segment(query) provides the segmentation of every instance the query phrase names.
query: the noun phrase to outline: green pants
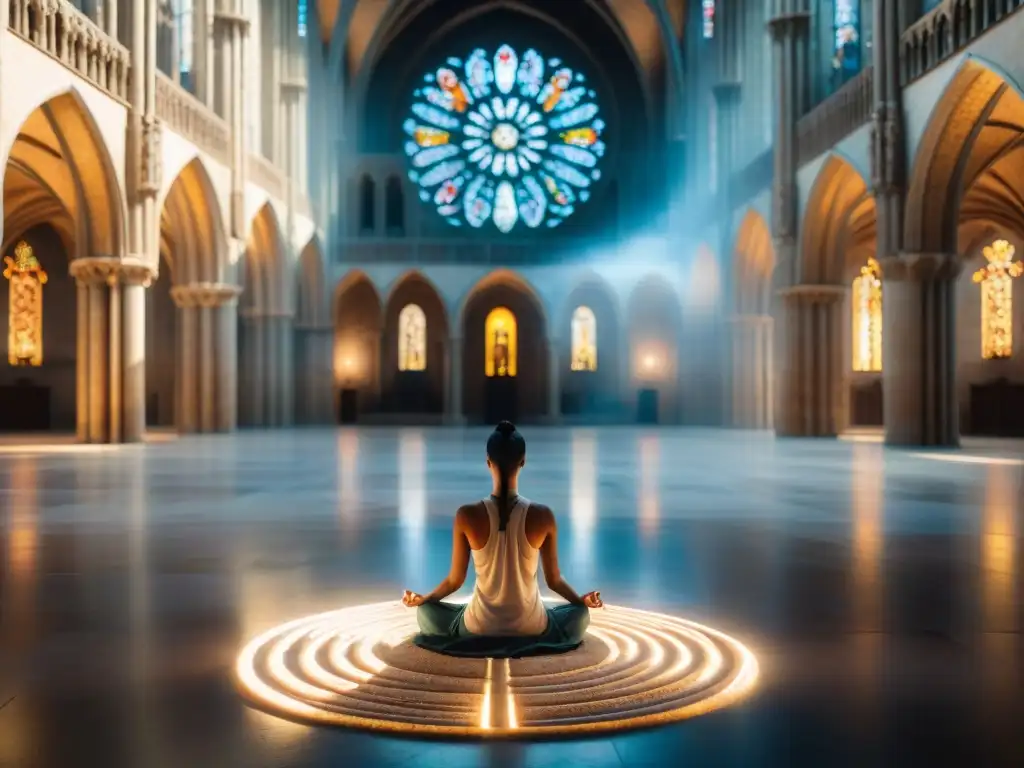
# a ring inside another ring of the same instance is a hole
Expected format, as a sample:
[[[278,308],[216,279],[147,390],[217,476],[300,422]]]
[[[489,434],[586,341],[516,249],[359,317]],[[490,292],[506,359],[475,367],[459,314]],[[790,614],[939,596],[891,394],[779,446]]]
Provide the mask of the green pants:
[[[420,633],[414,637],[414,644],[426,649],[455,656],[506,658],[561,653],[577,648],[582,642],[590,621],[589,609],[585,606],[565,604],[547,608],[548,624],[546,631],[538,636],[510,636],[492,637],[471,634],[466,628],[463,616],[467,606],[443,602],[428,602],[416,609]]]

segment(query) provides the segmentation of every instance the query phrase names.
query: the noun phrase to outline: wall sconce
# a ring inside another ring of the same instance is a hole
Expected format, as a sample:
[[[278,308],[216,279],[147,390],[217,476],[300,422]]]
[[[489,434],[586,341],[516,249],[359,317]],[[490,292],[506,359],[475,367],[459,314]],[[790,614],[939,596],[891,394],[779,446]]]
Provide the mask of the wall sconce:
[[[641,380],[652,381],[664,379],[666,367],[666,358],[662,350],[655,348],[652,344],[640,349],[635,361],[635,369],[636,377]]]

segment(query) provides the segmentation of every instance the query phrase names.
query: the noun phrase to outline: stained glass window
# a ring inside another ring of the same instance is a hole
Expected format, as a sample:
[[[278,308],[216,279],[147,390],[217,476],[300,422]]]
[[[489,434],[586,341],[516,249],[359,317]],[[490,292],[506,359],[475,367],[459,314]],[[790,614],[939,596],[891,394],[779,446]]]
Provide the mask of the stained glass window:
[[[1012,280],[1021,275],[1024,267],[1020,261],[1014,262],[1015,248],[1005,240],[998,240],[982,250],[988,264],[973,274],[973,280],[981,285],[982,297],[982,358],[987,359],[1009,358],[1012,354]]]
[[[308,0],[298,0],[297,15],[297,30],[299,37],[305,38],[307,34],[308,16]]]
[[[193,67],[194,48],[193,23],[194,4],[193,0],[173,0],[173,9],[177,47],[177,56],[179,72],[186,86],[190,86],[189,80]]]
[[[702,10],[703,26],[702,33],[704,39],[712,39],[714,35],[715,20],[716,0],[702,0]]]
[[[424,84],[415,90],[410,117],[403,123],[410,166],[409,177],[419,188],[420,200],[433,206],[451,226],[490,227],[507,234],[520,224],[532,229],[557,226],[590,198],[592,184],[601,178],[599,166],[607,148],[602,138],[605,127],[593,92],[584,76],[554,57],[546,59],[533,48],[520,55],[510,46],[502,44],[492,56],[483,49],[475,49],[465,60],[453,57],[424,78]]]
[[[861,70],[861,62],[860,20],[859,16],[860,0],[834,0],[833,33],[833,66],[837,87]]]
[[[878,262],[873,258],[869,258],[867,264],[861,268],[861,274],[853,281],[852,301],[853,315],[852,319],[853,335],[853,370],[863,372],[880,372],[882,368],[882,285]]]
[[[424,312],[418,305],[409,304],[402,309],[399,315],[398,364],[399,371],[425,371],[427,362],[426,319]]]
[[[571,361],[570,368],[574,371],[597,371],[596,319],[592,310],[585,306],[579,306],[574,311],[571,323]]]
[[[43,361],[43,289],[48,277],[36,258],[32,248],[25,241],[16,245],[14,258],[5,257],[4,277],[9,280],[9,322],[8,355],[10,366],[40,366]]]
[[[490,377],[517,376],[517,323],[514,314],[506,307],[497,307],[488,314],[485,323],[485,376]]]

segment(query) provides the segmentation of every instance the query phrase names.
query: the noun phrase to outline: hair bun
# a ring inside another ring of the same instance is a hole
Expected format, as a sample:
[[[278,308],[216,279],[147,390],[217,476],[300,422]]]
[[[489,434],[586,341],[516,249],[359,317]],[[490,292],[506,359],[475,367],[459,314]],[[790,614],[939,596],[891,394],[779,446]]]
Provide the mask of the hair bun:
[[[516,427],[511,421],[503,420],[496,426],[495,431],[505,437],[509,437],[516,432]]]

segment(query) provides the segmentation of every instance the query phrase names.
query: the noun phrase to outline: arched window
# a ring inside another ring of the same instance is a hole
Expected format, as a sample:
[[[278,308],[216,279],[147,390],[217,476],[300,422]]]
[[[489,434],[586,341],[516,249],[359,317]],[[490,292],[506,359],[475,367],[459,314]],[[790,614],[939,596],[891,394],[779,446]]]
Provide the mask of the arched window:
[[[32,247],[22,241],[16,246],[14,258],[5,257],[4,277],[9,280],[9,320],[8,355],[10,366],[41,366],[43,358],[43,287],[48,278],[35,256]]]
[[[595,315],[589,307],[579,306],[574,311],[571,323],[571,371],[597,371],[596,322]]]
[[[424,311],[417,304],[409,304],[404,307],[399,314],[398,365],[399,371],[425,371],[427,362],[426,318]]]
[[[385,190],[385,226],[388,235],[404,235],[404,195],[401,180],[396,176],[390,176],[387,180]]]
[[[857,74],[861,68],[861,50],[860,0],[835,0],[833,20],[833,58],[832,63],[834,75],[833,87],[837,88]]]
[[[988,264],[973,274],[973,280],[981,285],[982,297],[982,358],[987,359],[1009,358],[1012,354],[1012,279],[1021,275],[1024,268],[1020,262],[1014,262],[1015,248],[1005,240],[997,240],[990,246],[984,247],[983,252]]]
[[[485,376],[490,377],[515,377],[517,372],[517,323],[514,314],[506,307],[497,307],[488,314],[485,323]]]
[[[371,176],[364,174],[361,178],[359,188],[359,199],[360,203],[359,214],[359,224],[360,234],[372,234],[375,230],[375,183]]]
[[[175,56],[180,83],[186,90],[193,91],[194,44],[193,27],[194,5],[193,0],[173,0],[172,9],[174,18]]]
[[[853,282],[852,300],[853,370],[864,372],[880,372],[882,368],[882,287],[878,262],[873,258],[869,258],[867,265],[861,268],[861,273]]]

